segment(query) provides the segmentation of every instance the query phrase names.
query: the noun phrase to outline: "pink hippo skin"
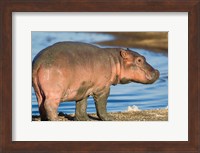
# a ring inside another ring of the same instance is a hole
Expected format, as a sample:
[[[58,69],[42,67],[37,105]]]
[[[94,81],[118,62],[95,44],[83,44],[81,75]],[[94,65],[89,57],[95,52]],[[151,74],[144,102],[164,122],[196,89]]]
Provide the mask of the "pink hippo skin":
[[[159,77],[159,71],[154,69],[147,63],[145,58],[139,54],[128,49],[127,50],[119,48],[100,48],[96,46],[84,43],[76,42],[60,42],[48,47],[40,52],[33,61],[32,66],[32,81],[38,102],[40,115],[42,120],[49,120],[53,121],[58,120],[57,110],[60,103],[66,101],[76,101],[76,106],[75,119],[83,121],[90,120],[86,112],[87,104],[87,99],[89,96],[93,96],[95,103],[98,117],[102,120],[112,120],[112,118],[107,114],[106,107],[111,85],[122,84],[133,82],[148,84],[155,82]]]

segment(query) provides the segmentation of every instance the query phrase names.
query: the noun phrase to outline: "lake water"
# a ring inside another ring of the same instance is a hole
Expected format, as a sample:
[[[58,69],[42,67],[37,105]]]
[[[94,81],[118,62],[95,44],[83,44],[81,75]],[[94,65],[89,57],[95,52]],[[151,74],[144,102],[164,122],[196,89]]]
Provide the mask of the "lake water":
[[[136,83],[132,83],[121,85],[111,86],[111,90],[110,95],[108,99],[107,110],[109,112],[113,112],[126,111],[129,106],[136,105],[139,109],[143,110],[165,108],[168,106],[168,59],[167,55],[162,53],[158,53],[142,49],[130,48],[130,49],[135,51],[146,57],[148,64],[149,62],[152,66],[160,71],[160,78],[154,84],[146,85]],[[47,47],[57,42],[62,41],[77,41],[95,44],[95,43],[99,42],[104,41],[115,39],[112,35],[96,33],[64,32],[32,32],[32,60],[38,52]],[[68,114],[75,113],[75,102],[65,102],[60,104],[58,112],[62,112]],[[37,101],[33,87],[32,90],[32,115],[39,115]],[[90,96],[88,100],[88,105],[87,112],[92,113],[96,112],[94,101]],[[115,46],[108,46],[111,47],[117,47]]]

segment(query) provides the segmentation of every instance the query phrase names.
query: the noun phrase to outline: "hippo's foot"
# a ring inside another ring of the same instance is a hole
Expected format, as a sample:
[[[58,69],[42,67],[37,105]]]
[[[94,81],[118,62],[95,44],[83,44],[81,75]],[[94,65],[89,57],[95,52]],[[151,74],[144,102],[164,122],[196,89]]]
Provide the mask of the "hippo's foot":
[[[76,121],[91,121],[91,119],[86,115],[82,116],[78,115],[76,115],[74,119]]]
[[[59,116],[58,118],[57,112],[51,112],[49,113],[48,114],[48,121],[59,121]]]
[[[41,121],[48,121],[48,118],[46,117],[42,117],[41,115]]]
[[[58,115],[57,112],[58,105],[55,103],[53,102],[55,101],[46,100],[44,104],[45,109],[47,114],[47,117],[49,121],[59,121]]]
[[[105,114],[103,115],[99,115],[99,118],[103,121],[113,121],[114,119],[111,115]]]
[[[40,111],[40,115],[41,121],[48,121],[47,115],[46,114],[46,110],[45,112],[43,111],[44,112]]]
[[[47,120],[49,121],[60,121],[58,117],[57,118],[53,118]]]

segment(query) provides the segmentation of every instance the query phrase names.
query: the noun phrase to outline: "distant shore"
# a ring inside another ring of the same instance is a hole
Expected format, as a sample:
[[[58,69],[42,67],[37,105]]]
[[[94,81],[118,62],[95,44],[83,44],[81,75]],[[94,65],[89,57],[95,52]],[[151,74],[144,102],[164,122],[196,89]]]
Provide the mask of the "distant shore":
[[[168,109],[157,109],[155,110],[147,110],[137,111],[119,112],[109,112],[108,114],[114,118],[113,122],[114,121],[168,121]],[[65,114],[61,112],[59,114],[59,121],[74,121],[74,114]],[[88,115],[92,121],[99,121],[99,119],[96,114],[88,114]],[[32,121],[40,121],[40,116],[32,116]]]
[[[138,48],[150,50],[156,52],[168,52],[168,32],[103,32],[106,34],[110,34],[116,37],[116,39],[115,40],[98,42],[96,43],[100,45],[117,46],[122,46],[130,48]]]

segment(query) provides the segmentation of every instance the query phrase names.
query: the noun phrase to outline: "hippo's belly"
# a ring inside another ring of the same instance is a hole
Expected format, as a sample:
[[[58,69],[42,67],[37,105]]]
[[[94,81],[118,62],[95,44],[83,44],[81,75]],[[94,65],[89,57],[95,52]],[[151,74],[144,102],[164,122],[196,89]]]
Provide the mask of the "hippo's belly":
[[[85,82],[87,81],[83,81],[83,83],[81,83],[81,84],[78,88],[74,88],[75,84],[79,84],[77,83],[76,83],[70,87],[66,88],[64,94],[61,99],[62,102],[67,101],[78,101],[82,99],[84,99],[90,96],[92,96],[100,92],[103,92],[105,88],[110,86],[110,84],[108,85],[103,85],[92,83],[90,82],[92,81]]]
[[[78,101],[82,99],[87,98],[89,96],[93,95],[93,88],[89,88],[87,89],[83,87],[79,87],[78,89],[72,89],[68,88],[65,93],[61,98],[61,102],[68,101]]]

